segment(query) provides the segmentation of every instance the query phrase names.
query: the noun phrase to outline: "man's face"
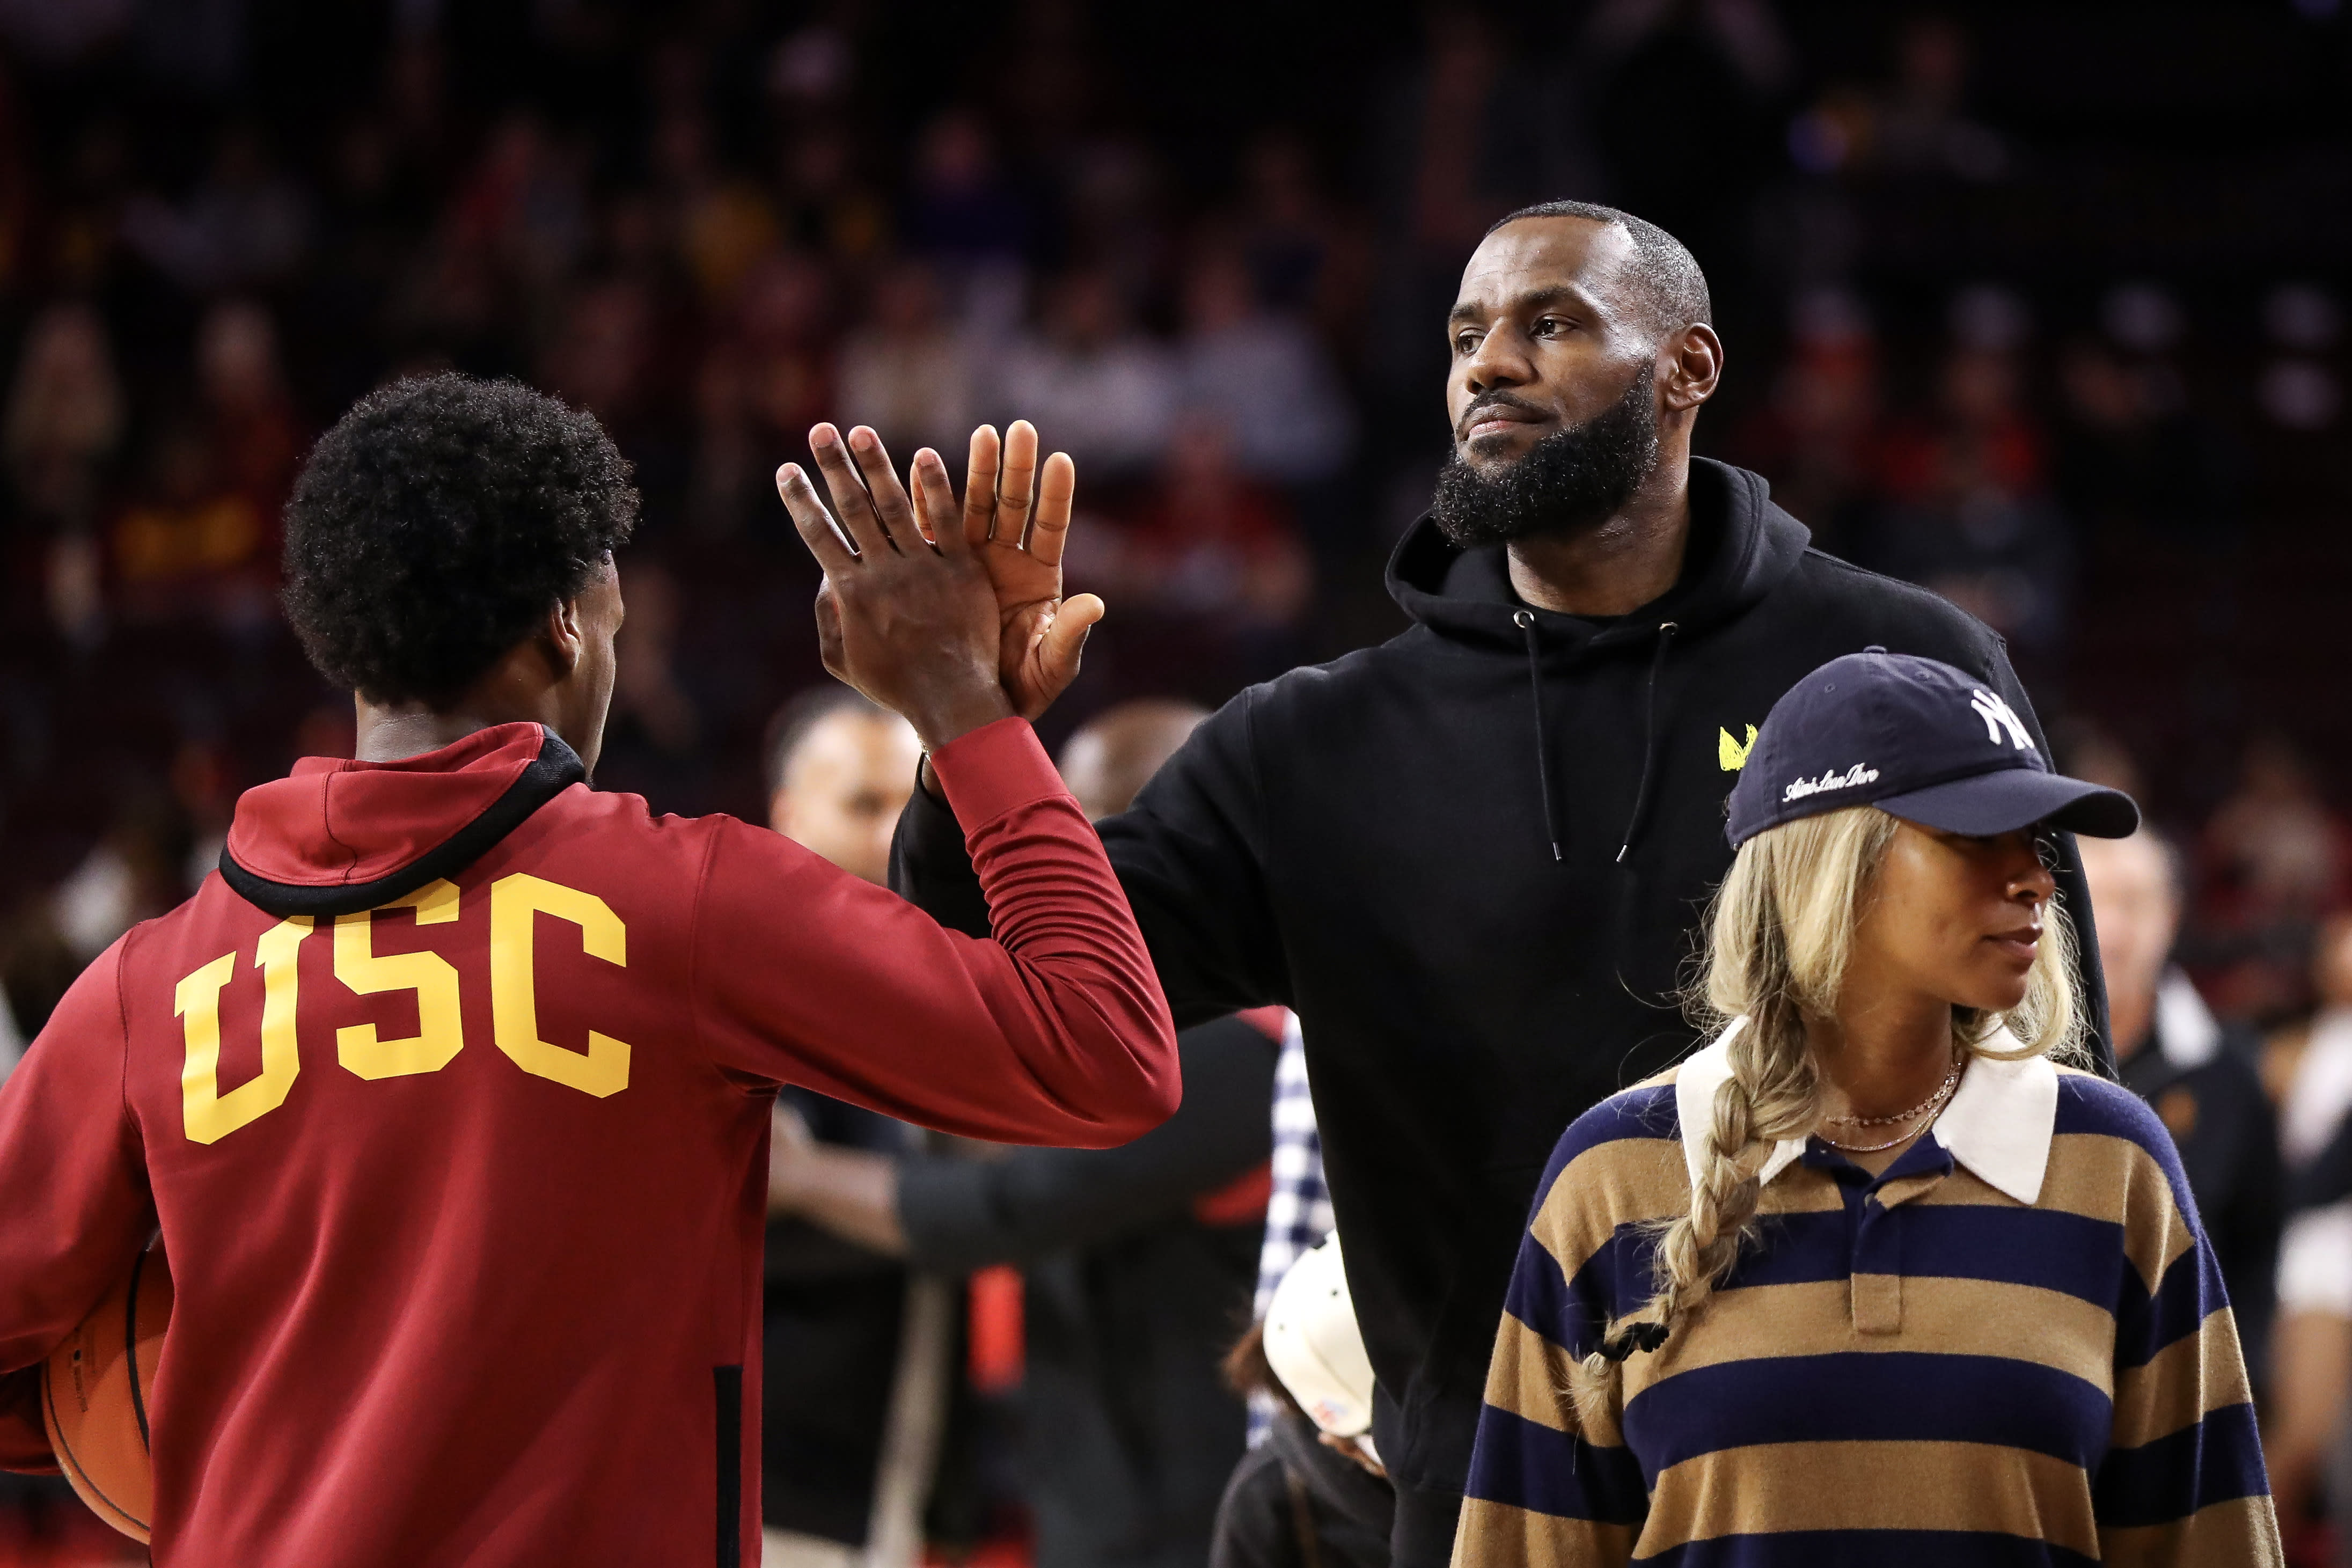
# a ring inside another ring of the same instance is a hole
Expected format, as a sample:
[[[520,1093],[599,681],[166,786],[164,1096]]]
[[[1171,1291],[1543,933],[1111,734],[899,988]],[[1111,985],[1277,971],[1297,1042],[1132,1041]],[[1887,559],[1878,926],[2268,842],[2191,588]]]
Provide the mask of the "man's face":
[[[1466,466],[1490,475],[1517,460],[1545,437],[1585,424],[1621,401],[1633,379],[1655,363],[1659,346],[1642,289],[1624,272],[1633,259],[1633,241],[1623,229],[1576,217],[1523,219],[1498,229],[1482,242],[1468,263],[1448,325],[1451,362],[1446,396],[1456,456]]]
[[[770,826],[851,874],[878,885],[887,880],[891,839],[898,818],[910,796],[920,759],[920,745],[910,726],[897,715],[837,711],[819,721],[803,737],[786,765],[782,783],[771,799]]]
[[[608,555],[595,576],[568,605],[581,643],[580,657],[560,688],[563,716],[558,731],[572,746],[592,775],[598,759],[615,679],[616,669],[615,639],[625,616],[616,567]]]
[[[2145,999],[2154,996],[2177,935],[2179,910],[2163,851],[2152,838],[2137,835],[2123,839],[2082,838],[2078,845],[2095,921],[2100,957],[2109,992],[2116,998]]]
[[[1486,238],[1471,259],[1449,325],[1452,363],[1447,407],[1454,434],[1454,458],[1441,473],[1433,510],[1439,527],[1465,548],[1591,526],[1624,506],[1658,461],[1657,342],[1641,289],[1620,274],[1632,257],[1632,241],[1621,227],[1574,218],[1539,218],[1513,222]]]

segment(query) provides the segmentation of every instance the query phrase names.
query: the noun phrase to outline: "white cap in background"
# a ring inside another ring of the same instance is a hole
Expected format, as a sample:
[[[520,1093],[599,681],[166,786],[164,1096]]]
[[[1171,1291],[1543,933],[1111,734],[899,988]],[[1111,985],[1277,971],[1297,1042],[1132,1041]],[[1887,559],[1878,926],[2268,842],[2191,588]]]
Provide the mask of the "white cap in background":
[[[1374,1374],[1353,1310],[1337,1233],[1300,1257],[1276,1285],[1264,1325],[1264,1352],[1276,1376],[1322,1432],[1354,1441],[1370,1454]]]

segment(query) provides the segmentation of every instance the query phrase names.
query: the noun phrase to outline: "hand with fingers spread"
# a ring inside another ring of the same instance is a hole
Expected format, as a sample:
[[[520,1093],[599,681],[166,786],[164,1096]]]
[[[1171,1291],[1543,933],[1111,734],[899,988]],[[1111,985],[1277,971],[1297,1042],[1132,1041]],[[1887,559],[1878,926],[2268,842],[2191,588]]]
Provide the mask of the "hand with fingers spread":
[[[1013,422],[1001,443],[994,426],[982,426],[971,435],[962,511],[964,534],[985,568],[995,593],[1000,621],[1000,676],[1017,712],[1034,721],[1076,678],[1087,633],[1105,613],[1103,600],[1089,593],[1063,599],[1061,563],[1071,519],[1075,485],[1075,468],[1066,454],[1055,453],[1038,465],[1038,432],[1026,420]],[[947,514],[925,508],[925,521]]]
[[[860,426],[845,440],[828,424],[811,432],[811,448],[834,504],[831,515],[799,466],[786,463],[776,474],[779,491],[800,533],[826,573],[816,604],[820,640],[827,669],[877,702],[903,714],[929,751],[1015,710],[1000,676],[1001,617],[991,575],[961,529],[925,530],[877,434]],[[950,517],[955,503],[943,461],[928,447],[918,454],[911,472],[923,517]]]

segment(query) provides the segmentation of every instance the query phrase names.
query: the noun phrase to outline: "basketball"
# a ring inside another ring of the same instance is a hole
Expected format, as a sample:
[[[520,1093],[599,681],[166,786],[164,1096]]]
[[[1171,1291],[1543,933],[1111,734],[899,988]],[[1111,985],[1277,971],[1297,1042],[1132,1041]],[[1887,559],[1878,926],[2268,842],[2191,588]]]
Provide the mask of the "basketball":
[[[146,1401],[158,1364],[173,1300],[173,1280],[159,1241],[138,1258],[128,1275],[49,1356],[44,1367],[42,1398],[45,1429],[63,1472],[78,1493],[106,1523],[144,1543],[149,1539],[153,1484],[149,1451]]]

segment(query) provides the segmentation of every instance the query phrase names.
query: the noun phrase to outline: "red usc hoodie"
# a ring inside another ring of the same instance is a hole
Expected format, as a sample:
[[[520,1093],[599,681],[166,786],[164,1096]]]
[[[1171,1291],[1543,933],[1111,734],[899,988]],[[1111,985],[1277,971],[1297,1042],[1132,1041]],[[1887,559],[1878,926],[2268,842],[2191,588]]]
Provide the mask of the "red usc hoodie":
[[[571,751],[535,724],[505,725],[394,764],[313,760],[242,798],[220,872],[173,913],[134,929],[81,975],[0,1096],[0,1369],[37,1363],[121,1274],[160,1225],[177,1302],[149,1408],[156,1476],[153,1560],[163,1568],[380,1568],[714,1564],[756,1562],[761,1255],[772,1090],[788,1081],[949,1131],[1010,1142],[1118,1145],[1164,1120],[1180,1094],[1172,1029],[1146,952],[1093,831],[1020,720],[970,733],[934,758],[992,901],[997,942],[967,939],[774,834],[724,817],[654,817],[639,797],[590,790]],[[5,1458],[37,1468],[47,1453],[36,1424],[2,1434]]]

